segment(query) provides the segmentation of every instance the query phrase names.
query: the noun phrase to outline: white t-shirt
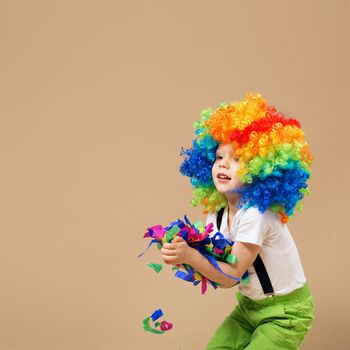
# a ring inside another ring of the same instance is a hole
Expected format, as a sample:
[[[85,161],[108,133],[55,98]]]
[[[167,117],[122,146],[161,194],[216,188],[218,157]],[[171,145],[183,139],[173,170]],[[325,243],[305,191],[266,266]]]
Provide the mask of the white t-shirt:
[[[233,228],[229,232],[227,222],[228,208],[226,207],[223,214],[220,232],[229,240],[255,244],[260,246],[259,254],[264,264],[271,281],[275,295],[283,295],[303,286],[306,281],[306,279],[295,243],[286,224],[281,223],[279,214],[273,212],[267,209],[262,215],[256,207],[251,207],[247,209],[242,208],[237,211],[233,220]],[[244,295],[255,300],[260,300],[266,298],[261,286],[253,265],[248,268],[249,275],[249,283],[245,285],[241,283],[239,285],[240,292]],[[214,224],[212,236],[218,231],[216,224],[217,212],[212,212],[207,215],[206,224],[212,223]]]

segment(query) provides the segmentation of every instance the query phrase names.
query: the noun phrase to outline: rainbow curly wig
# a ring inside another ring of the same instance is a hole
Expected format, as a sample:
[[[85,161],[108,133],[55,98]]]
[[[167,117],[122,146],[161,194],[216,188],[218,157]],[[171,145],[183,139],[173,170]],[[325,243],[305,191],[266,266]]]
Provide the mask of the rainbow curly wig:
[[[262,213],[269,209],[280,214],[282,223],[286,223],[294,214],[296,209],[300,211],[302,207],[301,201],[305,195],[310,193],[307,182],[311,176],[310,166],[313,158],[305,138],[299,122],[295,119],[287,118],[273,106],[268,105],[266,101],[260,93],[246,93],[245,100],[230,104],[222,103],[217,110],[207,109],[202,110],[200,121],[194,123],[196,137],[193,141],[192,148],[186,150],[182,148],[180,155],[186,157],[180,167],[180,171],[183,175],[188,176],[193,187],[193,193],[192,206],[202,204],[205,208],[204,213],[218,210],[227,205],[227,200],[224,194],[217,191],[212,178],[211,169],[215,161],[216,151],[219,144],[231,143],[239,160],[240,167],[236,173],[243,186],[235,191],[239,196],[238,208],[255,206]]]

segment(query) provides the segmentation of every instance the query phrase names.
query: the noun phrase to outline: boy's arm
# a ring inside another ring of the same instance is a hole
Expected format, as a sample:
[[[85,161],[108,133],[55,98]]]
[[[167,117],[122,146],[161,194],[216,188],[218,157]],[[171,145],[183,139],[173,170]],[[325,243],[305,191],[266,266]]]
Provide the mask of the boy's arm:
[[[210,263],[208,259],[195,249],[189,246],[182,238],[177,236],[172,243],[165,244],[162,249],[162,255],[166,264],[181,264],[185,263],[188,264],[207,278],[224,286],[225,287],[229,287],[237,283],[237,281],[225,276],[221,273]],[[237,263],[234,264],[217,261],[222,271],[229,275],[240,279],[242,276],[253,263],[258,254],[260,247],[257,245],[249,243],[235,242],[232,248],[231,254],[237,255]]]

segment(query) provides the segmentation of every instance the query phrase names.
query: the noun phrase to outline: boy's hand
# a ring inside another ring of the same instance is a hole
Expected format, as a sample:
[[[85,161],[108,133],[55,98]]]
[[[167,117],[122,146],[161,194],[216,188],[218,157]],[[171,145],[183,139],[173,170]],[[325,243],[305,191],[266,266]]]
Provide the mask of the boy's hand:
[[[162,257],[165,263],[168,264],[172,264],[174,265],[179,264],[183,264],[188,263],[192,248],[188,246],[187,242],[181,237],[180,236],[176,236],[172,241],[171,243],[165,243],[162,248],[161,251]]]

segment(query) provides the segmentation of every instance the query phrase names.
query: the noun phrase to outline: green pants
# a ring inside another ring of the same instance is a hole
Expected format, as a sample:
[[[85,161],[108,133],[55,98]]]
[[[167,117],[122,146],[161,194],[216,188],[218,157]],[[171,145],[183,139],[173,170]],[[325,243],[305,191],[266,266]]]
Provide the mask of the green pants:
[[[264,299],[256,301],[244,296],[238,291],[236,295],[238,303],[233,312],[228,316],[217,330],[207,346],[207,350],[219,349],[236,350],[240,349],[251,350],[293,350],[298,349],[303,339],[310,328],[314,317],[313,298],[307,282],[303,287],[283,296],[271,296]]]

